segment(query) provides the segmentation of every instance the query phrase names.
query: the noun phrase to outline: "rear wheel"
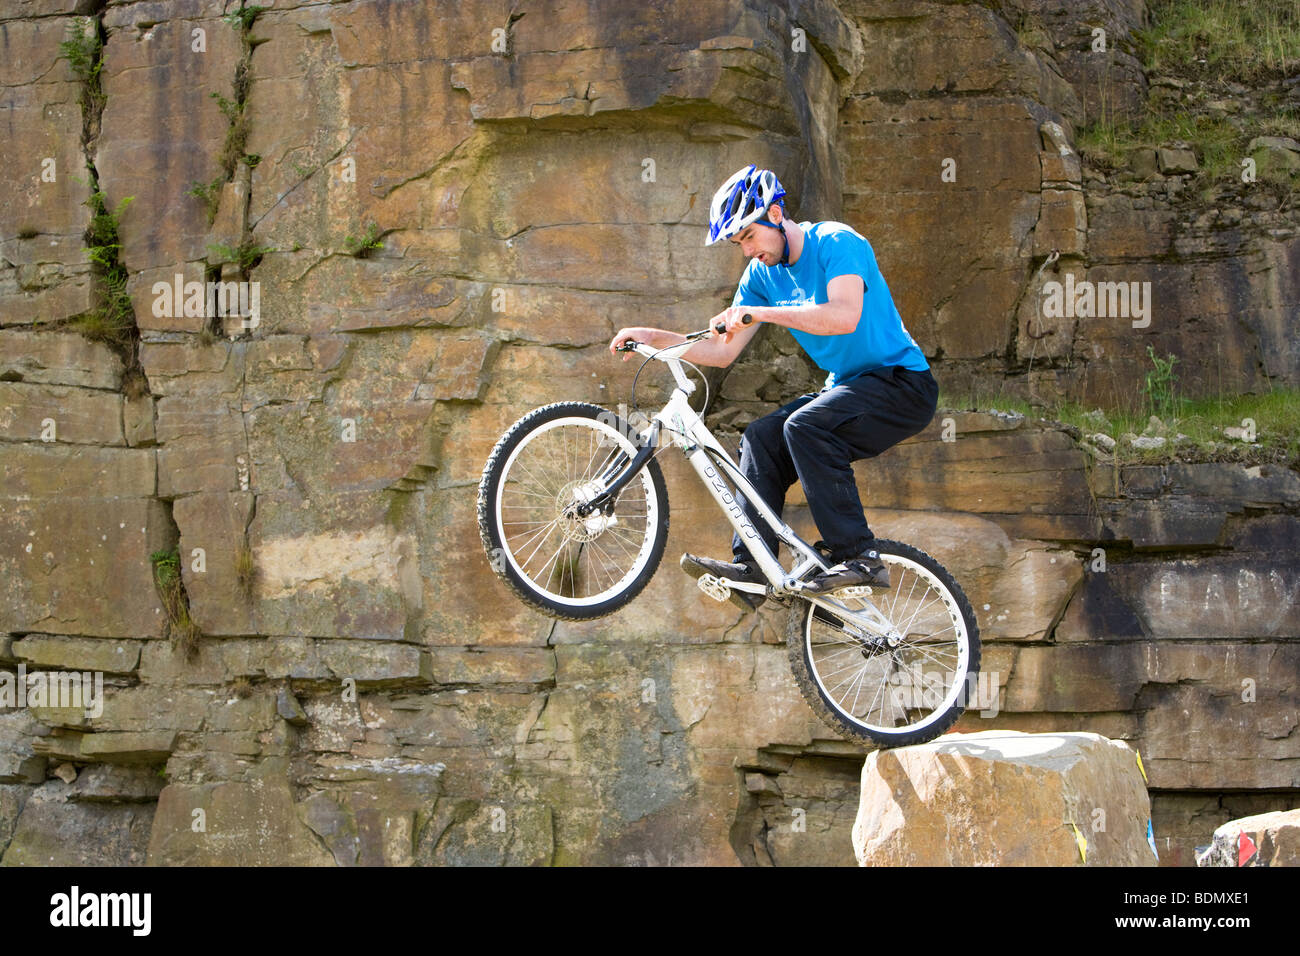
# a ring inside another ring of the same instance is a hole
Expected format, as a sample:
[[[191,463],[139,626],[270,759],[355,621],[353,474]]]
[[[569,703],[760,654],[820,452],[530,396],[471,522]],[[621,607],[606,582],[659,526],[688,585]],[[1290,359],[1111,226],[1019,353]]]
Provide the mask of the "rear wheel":
[[[790,665],[802,694],[822,721],[845,737],[888,747],[919,743],[934,739],[953,725],[975,695],[980,659],[979,629],[966,597],[950,574],[932,557],[908,545],[877,538],[873,545],[890,571],[890,588],[874,588],[866,598],[828,595],[852,612],[865,608],[868,600],[889,622],[894,632],[889,638],[875,636],[832,611],[799,599],[790,615],[787,638]]]
[[[636,454],[635,432],[614,414],[593,404],[566,402],[537,408],[508,429],[489,457],[479,486],[478,519],[482,541],[494,570],[516,594],[533,607],[557,618],[580,620],[604,616],[627,604],[645,587],[659,565],[667,539],[668,507],[665,484],[658,464],[652,458],[621,491],[613,507],[581,516],[576,507],[594,498]]]

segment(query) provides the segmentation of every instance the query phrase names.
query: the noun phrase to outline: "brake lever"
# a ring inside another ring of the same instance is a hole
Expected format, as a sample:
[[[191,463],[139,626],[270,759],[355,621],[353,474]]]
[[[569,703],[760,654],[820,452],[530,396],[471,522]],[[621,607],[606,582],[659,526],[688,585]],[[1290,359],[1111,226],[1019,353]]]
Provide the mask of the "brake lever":
[[[742,325],[750,325],[754,320],[752,314],[746,313],[742,315],[741,321]],[[726,334],[727,330],[725,324],[719,323],[713,329],[719,334]]]

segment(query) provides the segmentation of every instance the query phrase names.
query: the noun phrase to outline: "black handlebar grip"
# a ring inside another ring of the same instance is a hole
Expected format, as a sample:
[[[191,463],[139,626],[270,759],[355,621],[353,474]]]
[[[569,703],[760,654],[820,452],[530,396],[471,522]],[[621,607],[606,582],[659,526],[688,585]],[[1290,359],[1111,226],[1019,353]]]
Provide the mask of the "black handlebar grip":
[[[743,325],[750,325],[754,320],[752,314],[748,313],[744,313],[741,320]],[[726,330],[726,326],[723,324],[719,324],[715,326],[715,331],[721,334],[725,334]]]

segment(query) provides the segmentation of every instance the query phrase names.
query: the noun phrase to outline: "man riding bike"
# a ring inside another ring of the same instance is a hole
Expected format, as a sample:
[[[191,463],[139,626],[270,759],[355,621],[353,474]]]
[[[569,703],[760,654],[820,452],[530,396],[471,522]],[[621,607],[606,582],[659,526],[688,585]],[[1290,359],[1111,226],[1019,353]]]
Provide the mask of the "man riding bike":
[[[873,457],[926,428],[936,411],[938,387],[924,356],[904,326],[867,240],[847,225],[832,221],[794,223],[784,216],[784,192],[774,173],[751,165],[730,177],[712,198],[707,246],[728,239],[750,259],[731,304],[708,323],[714,335],[693,345],[682,357],[703,366],[728,367],[753,337],[761,321],[785,326],[818,366],[829,374],[821,391],[805,394],[748,426],[742,435],[740,470],[779,517],[788,488],[799,479],[832,566],[809,581],[805,590],[819,595],[852,585],[889,586],[888,571],[879,560],[857,491],[851,461]],[[738,535],[733,537],[733,563],[684,554],[681,567],[696,578],[708,573],[724,579],[757,583],[766,580]],[[622,328],[611,341],[611,351],[632,339],[659,349],[686,341],[682,334],[655,328]],[[739,492],[736,499],[773,553],[777,550],[776,537]],[[733,589],[732,601],[745,608],[757,608],[765,598]],[[753,315],[752,325],[741,322],[746,313]]]

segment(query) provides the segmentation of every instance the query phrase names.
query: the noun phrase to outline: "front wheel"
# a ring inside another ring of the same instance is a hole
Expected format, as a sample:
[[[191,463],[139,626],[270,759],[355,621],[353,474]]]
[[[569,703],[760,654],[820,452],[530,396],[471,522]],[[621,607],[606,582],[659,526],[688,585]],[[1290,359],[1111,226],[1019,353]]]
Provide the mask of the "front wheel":
[[[668,528],[667,494],[661,470],[652,458],[620,492],[613,507],[580,516],[576,506],[595,498],[637,453],[633,430],[613,413],[587,403],[565,402],[541,407],[527,414],[506,432],[490,455],[479,486],[478,521],[483,544],[495,572],[525,602],[550,616],[570,620],[596,619],[625,605],[644,589],[657,568],[666,544]]]
[[[968,600],[949,572],[932,557],[908,545],[879,538],[872,544],[889,570],[891,586],[864,597],[832,597],[850,611],[862,610],[868,600],[892,625],[892,640],[871,634],[826,609],[799,598],[790,614],[787,636],[789,662],[803,697],[826,724],[847,738],[889,747],[921,743],[935,738],[954,724],[974,695],[980,660],[979,630]]]

